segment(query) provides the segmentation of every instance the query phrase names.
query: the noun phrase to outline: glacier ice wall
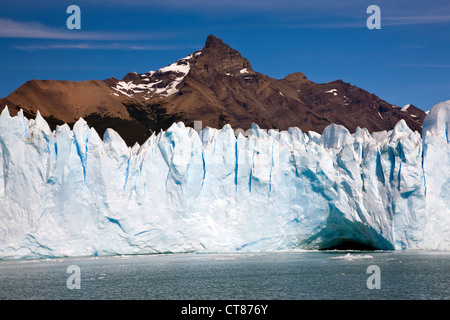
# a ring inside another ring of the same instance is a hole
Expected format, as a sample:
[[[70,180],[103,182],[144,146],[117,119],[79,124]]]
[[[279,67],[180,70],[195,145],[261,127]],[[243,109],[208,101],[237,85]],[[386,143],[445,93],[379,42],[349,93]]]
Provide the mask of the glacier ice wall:
[[[143,145],[128,147],[114,130],[108,129],[102,138],[82,118],[70,129],[68,125],[61,125],[53,132],[38,112],[35,119],[26,119],[21,112],[13,118],[5,107],[0,117],[0,258],[16,258],[202,251],[208,252],[261,251],[332,248],[344,242],[352,242],[380,249],[450,249],[450,212],[449,208],[450,168],[449,132],[450,100],[436,105],[428,114],[423,125],[423,135],[411,131],[402,119],[393,130],[369,134],[367,130],[359,128],[352,134],[341,125],[329,125],[321,135],[313,132],[303,133],[299,128],[291,128],[287,131],[263,130],[254,124],[251,136],[237,135],[228,124],[220,130],[207,128],[198,133],[180,122],[172,125],[167,131],[152,135]]]

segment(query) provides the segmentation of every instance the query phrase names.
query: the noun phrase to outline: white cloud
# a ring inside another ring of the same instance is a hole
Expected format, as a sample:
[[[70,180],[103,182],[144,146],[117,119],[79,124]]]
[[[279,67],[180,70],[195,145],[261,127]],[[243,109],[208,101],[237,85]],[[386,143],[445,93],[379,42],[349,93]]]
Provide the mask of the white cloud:
[[[40,39],[89,40],[127,40],[150,39],[159,38],[168,36],[168,34],[145,32],[108,32],[100,31],[100,32],[80,30],[70,30],[63,27],[59,29],[50,27],[38,22],[22,22],[6,18],[0,18],[0,38],[17,38]]]
[[[407,25],[428,24],[443,23],[450,22],[450,14],[448,15],[427,15],[419,16],[421,15],[409,16],[388,16],[384,18],[382,16],[382,24],[387,25]]]
[[[141,44],[119,43],[56,43],[44,44],[18,45],[13,48],[26,51],[45,50],[63,50],[67,49],[72,50],[113,50],[154,51],[172,50],[181,49],[185,49],[190,47],[197,48],[193,46],[179,46],[160,44],[162,45],[152,44]]]

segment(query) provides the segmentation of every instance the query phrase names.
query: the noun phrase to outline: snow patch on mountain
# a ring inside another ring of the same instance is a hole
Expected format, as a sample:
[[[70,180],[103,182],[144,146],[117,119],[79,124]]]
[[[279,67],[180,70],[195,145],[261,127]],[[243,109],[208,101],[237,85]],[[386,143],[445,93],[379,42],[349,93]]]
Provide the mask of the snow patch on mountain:
[[[129,97],[133,97],[139,94],[144,94],[144,98],[149,98],[155,95],[166,97],[170,96],[177,92],[177,86],[184,78],[188,73],[195,57],[199,56],[202,52],[196,52],[185,57],[168,66],[161,68],[156,71],[149,71],[148,73],[142,74],[140,76],[139,82],[131,81],[118,81],[115,86],[110,87],[114,90]],[[168,79],[164,81],[161,76],[169,75]],[[143,84],[142,81],[146,81]]]
[[[405,112],[407,112],[407,110],[411,105],[412,104],[407,104],[401,108],[400,111]]]

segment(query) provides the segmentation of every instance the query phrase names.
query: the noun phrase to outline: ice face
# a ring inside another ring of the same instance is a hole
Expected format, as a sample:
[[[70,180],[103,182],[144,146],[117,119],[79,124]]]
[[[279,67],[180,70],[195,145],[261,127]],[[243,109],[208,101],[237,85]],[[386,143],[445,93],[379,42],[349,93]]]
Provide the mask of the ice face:
[[[167,130],[151,136],[143,145],[127,146],[116,131],[108,129],[102,137],[82,119],[76,122],[72,130],[66,124],[52,131],[38,112],[36,119],[26,119],[21,112],[13,118],[5,107],[0,116],[0,258],[29,258],[67,256],[201,251],[208,252],[263,251],[333,248],[345,242],[380,249],[450,249],[450,212],[449,208],[450,164],[448,136],[450,101],[435,105],[423,123],[423,140],[419,133],[411,131],[403,120],[393,130],[369,134],[366,129],[359,128],[352,134],[342,126],[330,124],[321,135],[314,132],[304,133],[296,127],[286,131],[264,130],[254,125],[250,136],[237,135],[228,124],[221,129],[205,128],[199,133],[181,123],[175,123]]]
[[[435,236],[426,238],[425,242],[428,247],[447,250],[450,246],[450,147],[449,140],[450,118],[450,101],[446,101],[438,104],[430,110],[423,123],[423,167],[424,181],[426,188],[426,193],[427,223],[425,232],[427,235],[435,233]]]

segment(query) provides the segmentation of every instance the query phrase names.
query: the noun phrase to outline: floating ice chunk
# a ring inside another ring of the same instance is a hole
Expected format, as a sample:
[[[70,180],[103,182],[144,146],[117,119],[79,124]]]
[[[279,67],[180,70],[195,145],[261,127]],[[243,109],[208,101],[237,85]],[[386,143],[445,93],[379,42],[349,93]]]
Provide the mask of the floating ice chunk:
[[[366,259],[370,259],[374,258],[374,257],[370,255],[354,254],[347,253],[346,255],[342,256],[335,257],[331,257],[330,259],[337,260],[348,260],[350,261],[355,260]]]

